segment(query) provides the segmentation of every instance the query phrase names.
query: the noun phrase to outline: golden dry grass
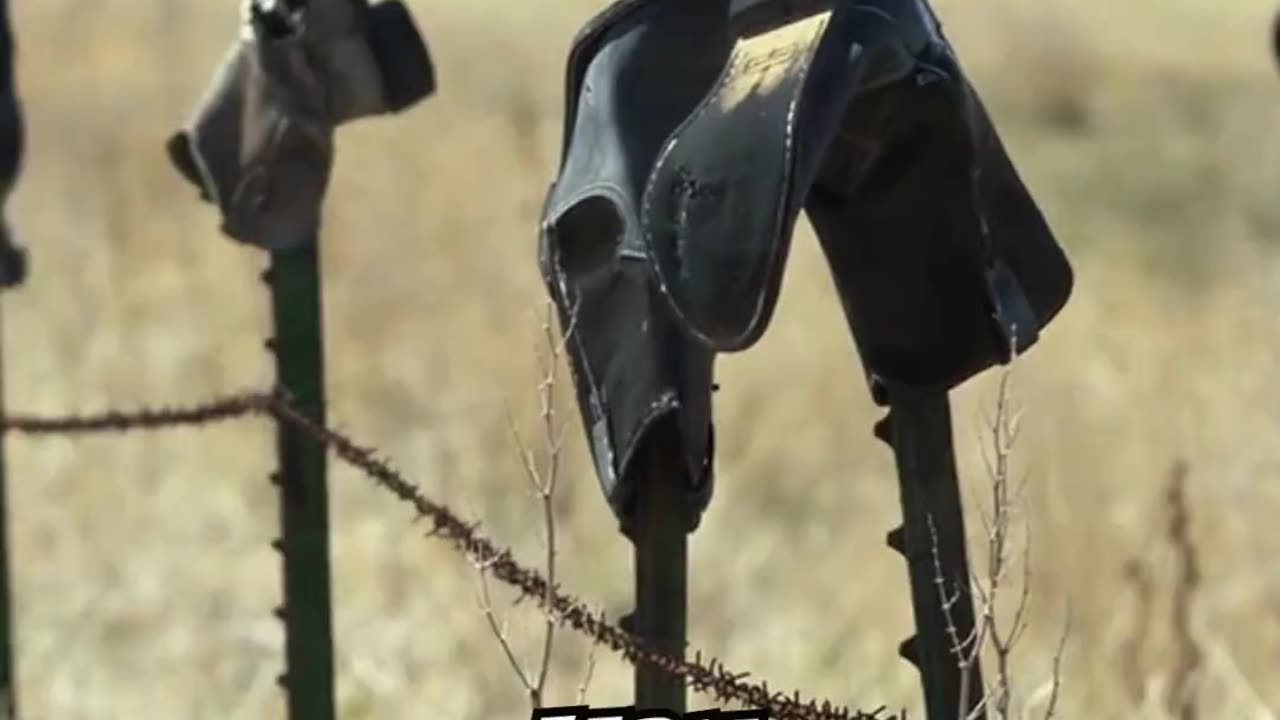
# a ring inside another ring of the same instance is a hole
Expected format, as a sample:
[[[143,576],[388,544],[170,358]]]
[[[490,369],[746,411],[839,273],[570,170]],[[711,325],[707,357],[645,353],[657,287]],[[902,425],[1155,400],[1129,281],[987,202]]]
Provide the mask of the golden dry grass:
[[[1280,385],[1280,260],[1274,242],[1280,231],[1280,82],[1267,55],[1271,0],[940,1],[938,10],[1080,274],[1075,299],[1019,370],[1029,432],[1018,453],[1031,479],[1035,621],[1020,662],[1024,695],[1043,682],[1067,601],[1074,611],[1063,707],[1065,717],[1133,717],[1120,649],[1137,625],[1121,567],[1133,555],[1154,563],[1158,614],[1142,674],[1157,688],[1167,670],[1169,565],[1161,541],[1161,482],[1175,457],[1190,461],[1195,534],[1207,574],[1196,610],[1197,633],[1209,654],[1203,717],[1268,718],[1280,710]],[[531,421],[536,319],[543,295],[534,267],[534,223],[558,150],[563,56],[573,31],[602,0],[511,3],[488,0],[417,0],[411,3],[439,61],[441,94],[409,114],[343,129],[324,242],[331,418],[361,438],[373,440],[426,488],[536,559],[538,526],[505,427],[505,402]],[[234,30],[235,1],[19,2],[20,75],[31,131],[28,163],[12,213],[33,254],[32,282],[5,300],[6,402],[16,410],[55,412],[195,398],[270,381],[258,254],[219,237],[214,214],[168,166],[160,145],[186,116]],[[28,718],[281,718],[278,691],[280,631],[269,612],[278,598],[269,428],[254,422],[211,430],[85,440],[12,440],[10,458],[22,701]],[[806,227],[796,245],[777,318],[759,346],[720,362],[718,493],[693,545],[693,643],[778,684],[861,705],[919,706],[916,676],[892,652],[910,624],[903,563],[881,544],[898,511],[889,453],[869,436],[874,417],[819,254]],[[408,527],[406,513],[345,467],[333,472],[337,616],[343,718],[522,718],[524,701],[473,603],[473,571],[461,560]],[[561,505],[565,584],[615,614],[629,607],[629,554],[599,496],[576,425]],[[957,392],[957,426],[967,487],[978,500],[980,409],[993,395],[990,374]],[[603,657],[590,699],[608,705],[628,699],[630,669]],[[571,700],[583,643],[562,641],[552,698]],[[517,636],[532,641],[538,618],[525,608],[511,614]]]

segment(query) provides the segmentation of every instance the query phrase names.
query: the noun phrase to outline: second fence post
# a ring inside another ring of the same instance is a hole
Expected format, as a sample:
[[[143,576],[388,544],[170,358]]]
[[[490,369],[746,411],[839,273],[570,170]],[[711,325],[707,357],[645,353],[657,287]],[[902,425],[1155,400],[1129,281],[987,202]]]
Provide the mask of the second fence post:
[[[266,343],[274,354],[277,388],[316,423],[325,422],[323,315],[319,247],[321,211],[333,162],[335,128],[346,121],[405,110],[435,91],[435,79],[427,49],[406,6],[395,0],[371,6],[364,0],[293,0],[285,3],[251,0],[241,5],[243,29],[187,129],[169,138],[167,149],[174,166],[220,208],[224,234],[270,252],[270,265],[263,278],[269,286],[273,335]],[[291,720],[332,720],[335,716],[335,672],[325,447],[283,421],[277,425],[278,468],[271,478],[279,487],[281,536],[273,545],[282,553],[284,602],[276,612],[285,625],[285,671],[281,676]]]

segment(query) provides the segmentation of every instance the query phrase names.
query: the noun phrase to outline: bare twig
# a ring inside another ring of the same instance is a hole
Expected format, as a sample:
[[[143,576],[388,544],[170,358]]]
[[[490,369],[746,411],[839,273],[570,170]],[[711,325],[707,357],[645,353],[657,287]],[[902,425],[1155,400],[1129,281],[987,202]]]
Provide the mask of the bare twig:
[[[554,305],[548,300],[542,321],[540,339],[546,346],[535,349],[540,374],[537,388],[542,440],[542,463],[524,440],[512,415],[508,410],[508,422],[527,482],[540,506],[543,528],[544,566],[547,582],[542,599],[543,606],[551,606],[556,580],[558,547],[554,500],[561,463],[560,459],[564,429],[558,421],[555,404],[559,365],[568,339],[568,333],[561,342],[556,340],[553,327]],[[478,565],[482,590],[482,608],[492,632],[499,643],[527,693],[532,709],[543,708],[558,624],[552,615],[546,614],[539,659],[533,674],[525,671],[517,659],[505,629],[499,626],[489,601],[488,588],[483,565]]]
[[[1134,614],[1136,626],[1121,648],[1122,660],[1120,664],[1125,684],[1131,703],[1135,708],[1143,705],[1146,695],[1144,652],[1150,632],[1154,599],[1153,583],[1145,564],[1140,557],[1133,557],[1125,563],[1123,578],[1133,588],[1135,597],[1135,607]]]
[[[476,562],[478,573],[478,603],[493,635],[497,639],[502,650],[511,667],[525,688],[533,695],[535,686],[518,659],[508,638],[506,621],[499,621],[493,608],[487,576],[487,564],[482,562]]]
[[[1177,562],[1172,611],[1172,622],[1177,648],[1174,672],[1170,683],[1167,704],[1168,712],[1181,720],[1195,720],[1197,716],[1197,701],[1199,677],[1203,661],[1203,653],[1192,631],[1192,606],[1200,581],[1198,553],[1190,531],[1190,505],[1185,492],[1190,468],[1185,461],[1177,461],[1171,470],[1167,496],[1170,513],[1168,537]]]
[[[978,717],[984,712],[987,701],[985,697],[966,714],[965,709],[969,705],[970,679],[972,671],[978,660],[984,642],[986,627],[984,623],[977,623],[965,638],[961,638],[954,618],[953,609],[963,592],[958,588],[949,591],[944,573],[940,553],[940,544],[935,524],[931,516],[926,519],[929,527],[934,568],[934,583],[937,588],[946,624],[946,630],[952,644],[952,651],[956,656],[960,674],[960,690],[959,707],[962,713],[960,720],[973,717]]]
[[[1014,485],[1011,456],[1022,429],[1023,411],[1013,405],[1013,373],[1017,358],[1016,347],[1011,349],[1011,361],[1001,374],[994,413],[984,417],[989,444],[984,443],[982,456],[989,482],[989,507],[980,514],[986,541],[987,566],[984,573],[974,572],[970,579],[972,594],[976,598],[975,626],[971,637],[960,638],[950,611],[960,590],[948,592],[942,572],[937,536],[931,525],[936,577],[946,619],[961,675],[960,720],[973,720],[992,712],[998,720],[1011,719],[1014,705],[1012,655],[1029,626],[1028,613],[1031,602],[1031,531],[1029,519],[1024,518],[1024,534],[1017,599],[1007,627],[998,612],[1001,598],[1011,589],[1012,550],[1014,543],[1013,521],[1015,508],[1023,504],[1028,479],[1024,476]],[[994,655],[996,670],[982,702],[968,710],[971,668],[975,667],[985,647]],[[1049,702],[1044,718],[1048,720],[1056,713],[1060,686],[1061,662],[1069,629],[1069,621],[1054,656]]]
[[[595,657],[595,653],[596,649],[595,645],[590,645],[588,650],[583,674],[577,689],[576,700],[576,705],[585,705],[586,701],[586,695],[593,677],[596,662]]]
[[[560,360],[572,329],[572,324],[567,328],[562,341],[556,341],[552,324],[554,306],[549,299],[546,305],[546,317],[542,325],[543,337],[549,351],[544,368],[545,381],[540,385],[539,397],[545,455],[547,468],[544,477],[544,481],[538,489],[542,507],[545,534],[546,568],[549,581],[548,592],[555,586],[557,547],[556,525],[554,511],[554,495],[559,474],[563,432],[563,428],[557,426],[555,395]],[[546,620],[543,649],[538,680],[538,691],[540,696],[545,687],[549,670],[556,626],[554,619],[548,616]],[[544,597],[544,602],[550,602],[551,598],[549,594]]]
[[[1010,527],[1012,508],[1010,493],[1010,463],[1012,451],[1018,436],[1021,411],[1011,411],[1012,367],[1002,373],[998,392],[995,416],[990,426],[995,472],[991,477],[991,505],[992,521],[988,541],[987,601],[982,614],[996,659],[996,676],[994,680],[994,708],[997,718],[1010,718],[1012,695],[1010,661],[1013,649],[1012,640],[1023,618],[1027,599],[1029,566],[1024,564],[1024,589],[1014,615],[1014,626],[1006,632],[999,625],[996,608],[1008,570],[1010,545]]]
[[[1044,720],[1052,720],[1055,716],[1060,695],[1061,683],[1061,667],[1071,629],[1071,613],[1069,608],[1053,659],[1050,697],[1045,711]]]

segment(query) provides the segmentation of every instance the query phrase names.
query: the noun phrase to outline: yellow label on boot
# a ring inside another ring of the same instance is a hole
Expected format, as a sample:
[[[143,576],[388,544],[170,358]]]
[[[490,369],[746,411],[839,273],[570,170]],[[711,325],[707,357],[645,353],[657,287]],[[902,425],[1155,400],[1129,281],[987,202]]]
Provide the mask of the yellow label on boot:
[[[832,12],[828,9],[764,33],[739,39],[733,49],[725,77],[721,81],[718,96],[720,107],[724,112],[729,112],[749,97],[770,94],[788,81],[802,78],[829,21]]]

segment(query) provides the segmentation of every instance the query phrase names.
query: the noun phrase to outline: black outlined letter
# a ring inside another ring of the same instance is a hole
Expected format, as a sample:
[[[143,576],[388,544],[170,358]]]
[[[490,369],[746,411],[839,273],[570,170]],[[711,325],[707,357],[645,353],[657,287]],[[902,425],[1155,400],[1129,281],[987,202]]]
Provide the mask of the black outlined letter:
[[[588,706],[583,705],[577,706],[567,706],[555,707],[535,708],[532,712],[530,720],[580,720],[588,710]]]
[[[676,714],[674,711],[662,709],[646,709],[642,710],[633,710],[634,714],[631,716],[631,720],[686,720],[683,716]]]
[[[635,716],[635,706],[617,706],[616,707],[606,708],[588,709],[586,713],[580,716],[584,720],[632,720]]]
[[[583,705],[540,708],[533,710],[530,720],[770,720],[769,710],[757,709],[726,711],[713,709],[693,712],[680,715],[671,710],[663,709],[651,709],[639,710],[634,706],[619,706],[594,709]]]

